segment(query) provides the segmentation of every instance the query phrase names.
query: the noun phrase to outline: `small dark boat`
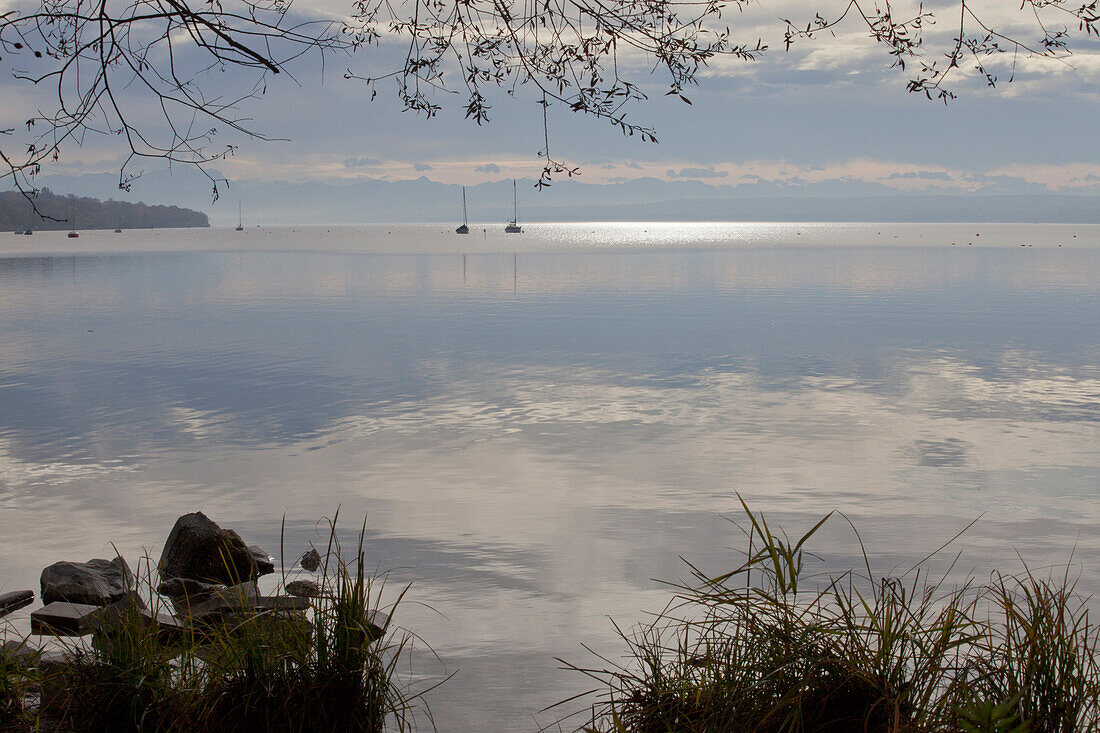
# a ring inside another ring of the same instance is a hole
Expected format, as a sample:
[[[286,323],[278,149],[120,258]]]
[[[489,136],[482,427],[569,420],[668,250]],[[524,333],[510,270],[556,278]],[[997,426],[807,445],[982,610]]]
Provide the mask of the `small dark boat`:
[[[463,186],[463,224],[456,228],[456,234],[464,235],[469,233],[469,230],[467,218],[466,200],[465,189]]]
[[[68,238],[73,239],[79,237],[79,233],[75,230],[75,196],[69,195],[72,202],[72,214],[71,221],[73,225],[73,229],[67,235]]]
[[[505,230],[506,233],[522,233],[522,229],[518,224],[518,211],[516,193],[516,182],[514,178],[513,183],[513,204],[514,206],[513,219],[506,225]]]

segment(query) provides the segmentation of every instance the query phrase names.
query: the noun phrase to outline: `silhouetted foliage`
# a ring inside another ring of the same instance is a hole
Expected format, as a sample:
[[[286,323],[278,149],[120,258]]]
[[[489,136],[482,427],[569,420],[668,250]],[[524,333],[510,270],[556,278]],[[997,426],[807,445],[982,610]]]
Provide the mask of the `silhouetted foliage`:
[[[0,231],[14,231],[27,229],[46,230],[65,230],[76,228],[83,230],[120,228],[130,229],[202,227],[210,226],[207,215],[201,212],[174,206],[150,205],[117,201],[103,201],[93,198],[56,195],[48,189],[41,189],[36,195],[34,205],[18,192],[0,192]]]
[[[452,98],[478,125],[490,121],[489,89],[498,88],[510,94],[525,86],[544,107],[555,104],[608,121],[625,134],[656,142],[656,131],[627,118],[630,104],[646,98],[639,69],[663,76],[669,94],[683,99],[703,68],[719,55],[752,62],[767,50],[761,40],[735,41],[722,16],[730,9],[741,10],[749,0],[404,0],[353,0],[344,21],[291,12],[291,0],[32,0],[20,9],[0,10],[0,67],[25,84],[54,90],[52,107],[29,115],[24,150],[0,146],[1,180],[8,178],[32,200],[35,175],[66,148],[92,134],[117,135],[126,156],[120,172],[119,187],[129,189],[134,159],[153,157],[200,167],[233,154],[233,145],[217,145],[217,132],[227,129],[262,138],[243,115],[240,102],[264,94],[269,76],[288,71],[294,61],[306,55],[323,66],[333,55],[350,56],[374,46],[369,73],[351,70],[358,62],[349,60],[344,78],[362,81],[373,100],[383,82],[392,83],[401,107],[432,118]],[[955,37],[946,49],[925,46],[926,33],[936,17],[923,6],[901,12],[886,2],[853,1],[829,18],[820,11],[808,22],[786,20],[785,46],[826,33],[847,20],[864,25],[873,41],[885,47],[888,61],[910,75],[908,90],[945,102],[956,94],[946,84],[969,62],[990,86],[999,82],[987,60],[999,54],[1065,58],[1071,32],[1100,35],[1100,0],[1025,0],[1019,9],[1035,31],[1031,40],[999,30],[979,17],[966,0],[959,0]],[[255,71],[252,85],[234,96],[219,91],[212,72],[233,68]],[[576,170],[551,154],[549,133],[539,154],[545,161],[540,187],[557,174],[573,175]],[[210,174],[215,199],[224,183]]]

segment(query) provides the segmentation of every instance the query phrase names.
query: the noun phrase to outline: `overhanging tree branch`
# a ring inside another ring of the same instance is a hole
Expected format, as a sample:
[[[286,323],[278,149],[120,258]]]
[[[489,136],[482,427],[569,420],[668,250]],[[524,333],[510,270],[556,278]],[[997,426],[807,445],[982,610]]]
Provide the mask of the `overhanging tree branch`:
[[[333,53],[365,58],[371,72],[353,71],[349,62],[344,77],[364,83],[372,100],[383,83],[394,83],[398,103],[405,109],[432,118],[453,95],[461,96],[466,117],[480,125],[490,122],[490,88],[515,94],[525,87],[542,107],[544,132],[542,187],[559,174],[573,175],[577,169],[550,155],[547,110],[552,105],[604,120],[625,134],[656,143],[656,131],[627,116],[633,105],[647,99],[640,77],[662,77],[668,93],[690,104],[687,93],[714,58],[757,61],[768,48],[760,39],[736,43],[723,14],[746,7],[744,0],[354,0],[345,19],[308,18],[292,12],[289,0],[30,0],[31,6],[0,13],[0,71],[34,89],[48,89],[51,103],[26,119],[26,150],[17,156],[10,144],[0,150],[1,174],[33,200],[35,176],[67,147],[99,134],[119,137],[125,154],[118,185],[127,190],[137,174],[130,169],[135,160],[155,158],[208,170],[209,164],[235,154],[234,145],[218,146],[217,135],[224,130],[266,140],[241,111],[247,102],[265,94],[270,75],[289,75],[291,64],[314,54],[322,67]],[[1079,34],[1100,36],[1100,0],[1078,5],[1065,0],[1024,0],[1021,9],[1032,16],[1039,39],[1023,40],[978,17],[966,0],[958,0],[958,30],[943,56],[926,46],[926,32],[936,19],[923,5],[900,15],[888,1],[851,0],[830,18],[821,10],[804,27],[784,19],[784,47],[830,32],[848,20],[865,26],[873,42],[885,47],[891,66],[914,71],[907,89],[946,102],[956,95],[946,84],[970,60],[989,85],[998,81],[987,61],[998,54],[1034,57],[1065,60],[1071,31],[1050,18],[1076,24]],[[242,92],[215,94],[214,72],[247,69],[256,74]],[[402,46],[401,60],[391,68],[379,67],[379,47],[394,48]],[[208,172],[215,200],[225,182]],[[14,143],[16,130],[0,131]]]

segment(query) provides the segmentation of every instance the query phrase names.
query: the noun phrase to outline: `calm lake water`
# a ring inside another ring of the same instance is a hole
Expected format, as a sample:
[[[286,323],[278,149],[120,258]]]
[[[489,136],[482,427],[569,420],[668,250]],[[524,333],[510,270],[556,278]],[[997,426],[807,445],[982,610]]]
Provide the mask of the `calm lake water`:
[[[145,550],[155,558],[177,515],[198,509],[277,554],[283,516],[288,566],[319,534],[317,520],[338,510],[349,537],[366,516],[368,563],[391,572],[389,590],[413,583],[396,620],[430,642],[443,664],[421,656],[412,672],[425,682],[455,672],[429,699],[439,730],[536,730],[560,715],[540,710],[591,685],[553,659],[593,662],[582,646],[619,653],[609,616],[627,628],[665,605],[669,593],[658,581],[686,577],[681,556],[717,572],[736,563],[738,494],[793,533],[834,508],[853,519],[877,568],[905,567],[981,516],[957,544],[964,570],[1018,569],[1017,550],[1037,567],[1070,561],[1087,591],[1100,586],[1100,228],[1014,225],[598,225],[531,226],[519,238],[477,228],[465,239],[443,226],[87,233],[75,241],[53,232],[0,240],[0,589],[31,588],[48,562],[113,555],[112,542],[133,563]],[[845,567],[858,548],[846,523],[828,524],[816,546],[823,567]]]

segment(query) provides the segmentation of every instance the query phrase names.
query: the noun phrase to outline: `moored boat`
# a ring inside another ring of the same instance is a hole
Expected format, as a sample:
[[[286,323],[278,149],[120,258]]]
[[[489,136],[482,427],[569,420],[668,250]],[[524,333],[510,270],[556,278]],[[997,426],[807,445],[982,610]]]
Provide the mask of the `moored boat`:
[[[464,235],[469,233],[466,202],[465,187],[462,188],[463,203],[463,224],[456,228],[456,234]]]
[[[516,187],[516,180],[513,178],[513,219],[506,225],[505,230],[506,233],[522,233],[522,229],[518,224],[518,213]]]

